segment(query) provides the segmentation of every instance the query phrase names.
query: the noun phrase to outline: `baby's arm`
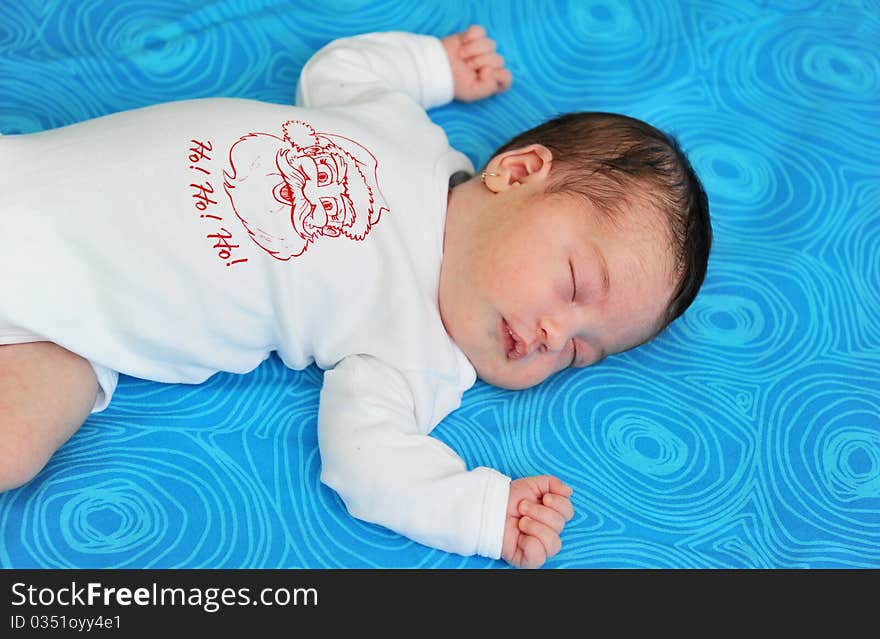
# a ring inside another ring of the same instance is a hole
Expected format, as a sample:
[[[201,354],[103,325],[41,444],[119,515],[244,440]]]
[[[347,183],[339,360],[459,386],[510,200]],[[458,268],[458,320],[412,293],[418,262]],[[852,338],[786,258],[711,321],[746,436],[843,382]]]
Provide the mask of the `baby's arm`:
[[[412,391],[402,374],[369,356],[350,356],[325,373],[318,419],[318,436],[322,465],[321,481],[338,492],[352,516],[382,525],[425,545],[464,555],[478,554],[498,559],[501,555],[510,486],[509,478],[490,468],[482,467],[467,470],[462,459],[441,441],[422,432],[416,426]]]
[[[297,88],[296,105],[304,107],[324,107],[374,101],[381,96],[404,96],[425,110],[445,104],[454,98],[465,101],[477,100],[508,89],[512,81],[511,73],[504,68],[504,61],[495,51],[495,45],[482,27],[473,26],[464,32],[447,36],[441,40],[432,36],[401,32],[387,32],[373,33],[335,40],[318,51],[303,67]]]

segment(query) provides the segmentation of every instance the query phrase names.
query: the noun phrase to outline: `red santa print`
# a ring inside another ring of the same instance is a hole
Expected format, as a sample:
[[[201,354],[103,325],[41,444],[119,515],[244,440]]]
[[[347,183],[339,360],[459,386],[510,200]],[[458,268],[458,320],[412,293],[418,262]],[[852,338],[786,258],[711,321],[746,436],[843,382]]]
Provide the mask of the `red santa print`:
[[[224,171],[224,187],[236,214],[255,243],[279,261],[302,255],[311,243],[322,237],[346,237],[352,240],[362,240],[388,209],[379,189],[376,175],[377,161],[369,151],[355,141],[342,136],[318,132],[305,121],[288,121],[282,125],[283,138],[266,133],[250,133],[239,139],[229,150],[229,170]]]

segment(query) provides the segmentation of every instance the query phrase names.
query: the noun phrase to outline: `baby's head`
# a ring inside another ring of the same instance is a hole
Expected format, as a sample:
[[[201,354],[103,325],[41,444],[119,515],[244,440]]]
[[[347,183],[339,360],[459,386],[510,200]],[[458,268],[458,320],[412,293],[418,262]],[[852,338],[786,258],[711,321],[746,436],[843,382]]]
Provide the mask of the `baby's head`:
[[[506,388],[526,388],[569,366],[589,366],[609,355],[633,348],[653,338],[688,308],[704,280],[712,236],[706,194],[686,157],[673,139],[642,121],[608,113],[578,113],[561,116],[515,137],[495,153],[482,174],[452,189],[447,214],[439,295],[440,313],[447,331],[466,355],[484,381]]]

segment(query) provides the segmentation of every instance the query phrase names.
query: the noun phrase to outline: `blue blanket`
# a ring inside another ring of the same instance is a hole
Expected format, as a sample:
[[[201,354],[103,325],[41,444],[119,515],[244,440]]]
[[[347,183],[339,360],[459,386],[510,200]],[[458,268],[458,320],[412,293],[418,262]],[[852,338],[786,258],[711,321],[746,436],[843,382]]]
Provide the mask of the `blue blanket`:
[[[442,36],[480,22],[496,40],[516,79],[511,92],[474,105],[453,104],[430,112],[455,145],[480,166],[508,137],[557,113],[576,110],[612,110],[644,119],[676,135],[702,176],[710,198],[716,239],[705,287],[690,310],[654,341],[587,370],[564,372],[534,390],[510,393],[478,383],[435,432],[472,466],[489,465],[513,476],[554,472],[574,487],[575,516],[563,534],[563,550],[548,567],[880,567],[880,88],[880,10],[876,2],[616,1],[522,2],[347,0],[285,2],[278,0],[26,0],[0,3],[0,132],[6,135],[52,128],[108,113],[170,100],[211,96],[234,96],[291,103],[298,72],[312,53],[332,39],[367,31],[406,30]],[[123,377],[110,409],[91,417],[31,484],[0,496],[0,567],[166,567],[503,567],[500,561],[441,553],[349,516],[337,495],[319,482],[316,418],[321,370],[290,371],[274,356],[247,376],[219,374],[200,386],[164,385]]]

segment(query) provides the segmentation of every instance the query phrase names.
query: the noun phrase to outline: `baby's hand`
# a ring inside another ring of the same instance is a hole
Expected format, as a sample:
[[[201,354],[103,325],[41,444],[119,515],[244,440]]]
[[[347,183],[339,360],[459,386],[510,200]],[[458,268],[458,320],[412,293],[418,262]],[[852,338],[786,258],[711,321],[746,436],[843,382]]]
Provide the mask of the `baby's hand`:
[[[454,98],[463,101],[473,101],[485,98],[508,89],[512,83],[512,75],[504,66],[504,60],[495,50],[495,42],[486,36],[486,31],[482,26],[473,25],[463,32],[447,36],[441,39],[449,60],[454,80]]]
[[[501,557],[513,566],[524,568],[537,568],[561,549],[560,535],[566,522],[573,517],[573,508],[570,501],[572,489],[555,477],[545,475],[517,479],[511,482]]]

